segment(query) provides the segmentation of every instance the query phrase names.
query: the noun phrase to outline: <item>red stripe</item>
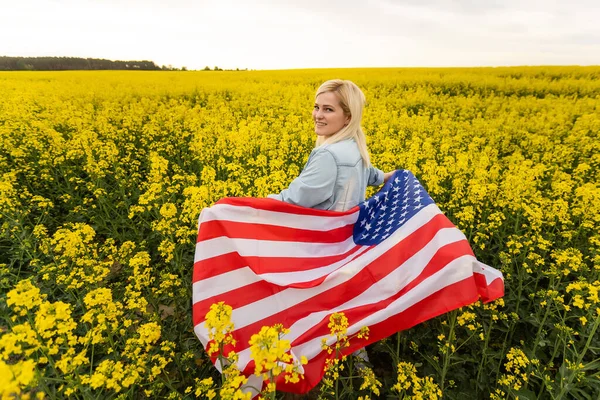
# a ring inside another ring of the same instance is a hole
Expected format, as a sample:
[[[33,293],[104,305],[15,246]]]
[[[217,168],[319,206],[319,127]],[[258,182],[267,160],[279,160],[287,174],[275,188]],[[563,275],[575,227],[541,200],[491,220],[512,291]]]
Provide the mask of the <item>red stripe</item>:
[[[349,210],[341,212],[337,211],[322,210],[307,208],[269,198],[236,197],[238,198],[228,197],[230,198],[224,198],[215,203],[215,205],[225,204],[235,206],[242,206],[257,209],[276,212],[299,215],[319,216],[339,218],[341,216],[352,214],[358,210],[360,206],[356,206]]]
[[[197,241],[198,242],[219,237],[226,237],[230,239],[248,239],[289,242],[330,243],[342,242],[352,236],[354,224],[349,224],[345,226],[326,231],[311,230],[294,228],[264,224],[226,221],[222,220],[211,220],[201,224]]]
[[[249,266],[255,274],[276,273],[306,271],[330,265],[344,259],[359,250],[363,246],[355,246],[343,254],[331,256],[321,257],[300,258],[296,257],[275,257],[241,256],[236,252],[229,253],[196,262],[194,266],[193,279],[193,283],[244,267]]]
[[[262,299],[263,298],[280,292],[286,288],[271,284],[265,281],[259,281],[220,295],[217,297],[211,297],[193,304],[193,324],[194,326],[205,321],[205,316],[211,305],[217,303],[222,300],[225,295],[228,299],[227,304],[235,309]]]
[[[502,278],[498,277],[488,284],[484,275],[480,273],[474,273],[474,278],[478,286],[479,290],[479,294],[483,303],[487,303],[504,296],[504,282]]]
[[[323,293],[318,294],[307,300],[296,305],[289,309],[278,312],[235,331],[235,336],[242,349],[246,348],[251,335],[259,331],[262,326],[270,326],[276,323],[281,323],[287,327],[291,326],[294,322],[312,313],[334,308],[344,303],[362,293],[364,289],[383,278],[411,257],[434,237],[438,230],[445,227],[454,227],[444,215],[438,214],[425,225],[416,230],[401,242],[397,243],[394,247],[364,268],[361,272],[353,277],[348,281]],[[208,309],[194,309],[194,315],[205,315]],[[467,242],[463,241],[456,243],[467,243],[464,247],[468,254],[472,254]],[[229,305],[230,298],[224,296],[217,301],[224,301]],[[452,258],[462,255],[453,253]],[[431,268],[426,271],[430,273],[435,269]],[[446,255],[445,250],[438,254]],[[440,259],[446,260],[448,256]]]

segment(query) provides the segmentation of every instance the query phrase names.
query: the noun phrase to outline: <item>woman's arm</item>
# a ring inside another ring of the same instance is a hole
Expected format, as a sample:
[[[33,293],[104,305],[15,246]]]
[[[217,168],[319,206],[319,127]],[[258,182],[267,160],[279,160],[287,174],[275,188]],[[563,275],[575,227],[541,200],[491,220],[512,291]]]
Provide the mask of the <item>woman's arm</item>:
[[[396,171],[394,170],[390,172],[385,173],[381,170],[376,168],[371,165],[368,171],[369,171],[368,186],[378,186],[387,182],[387,181]]]
[[[376,168],[371,165],[370,165],[368,169],[368,178],[367,182],[368,186],[377,186],[381,185],[384,181],[384,174],[382,170]]]
[[[313,207],[321,203],[330,198],[333,194],[335,183],[337,176],[337,166],[333,155],[328,150],[324,149],[312,154],[301,174],[290,183],[289,187],[278,194],[270,194],[267,197],[305,207]]]

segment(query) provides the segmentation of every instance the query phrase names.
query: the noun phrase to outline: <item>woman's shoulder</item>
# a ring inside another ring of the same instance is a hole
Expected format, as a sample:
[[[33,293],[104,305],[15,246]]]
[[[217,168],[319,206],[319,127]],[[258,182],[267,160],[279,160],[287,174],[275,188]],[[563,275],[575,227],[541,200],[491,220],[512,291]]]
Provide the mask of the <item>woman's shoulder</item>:
[[[337,142],[320,146],[316,150],[319,152],[327,152],[331,154],[335,160],[339,163],[355,162],[356,160],[361,158],[360,152],[357,143],[352,139],[348,139]]]

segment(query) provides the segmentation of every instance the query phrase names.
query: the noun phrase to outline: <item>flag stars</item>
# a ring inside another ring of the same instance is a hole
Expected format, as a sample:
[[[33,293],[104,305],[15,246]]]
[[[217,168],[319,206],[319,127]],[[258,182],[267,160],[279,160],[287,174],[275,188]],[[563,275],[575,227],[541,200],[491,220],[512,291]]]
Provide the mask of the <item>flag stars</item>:
[[[410,172],[403,171],[396,174],[394,179],[387,183],[385,192],[379,192],[369,199],[361,203],[359,220],[355,227],[355,239],[359,244],[374,245],[389,237],[420,210],[433,202],[423,187]]]

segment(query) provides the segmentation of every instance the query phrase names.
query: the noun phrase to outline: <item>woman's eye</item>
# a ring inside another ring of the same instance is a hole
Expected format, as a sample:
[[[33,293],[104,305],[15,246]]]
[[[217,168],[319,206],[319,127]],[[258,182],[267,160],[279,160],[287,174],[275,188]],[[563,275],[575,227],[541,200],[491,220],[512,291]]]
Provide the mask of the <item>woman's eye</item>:
[[[328,111],[333,111],[333,109],[329,108],[325,109]]]

